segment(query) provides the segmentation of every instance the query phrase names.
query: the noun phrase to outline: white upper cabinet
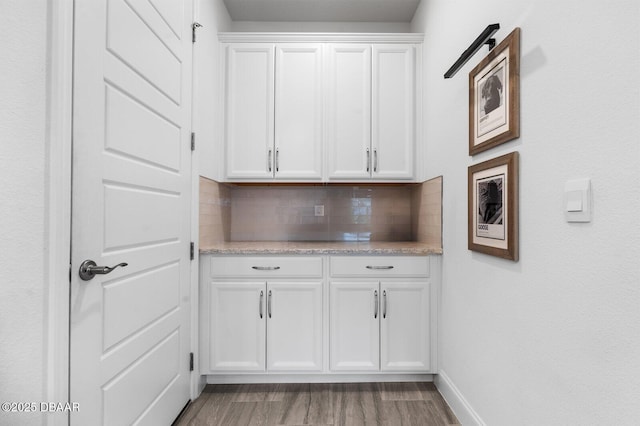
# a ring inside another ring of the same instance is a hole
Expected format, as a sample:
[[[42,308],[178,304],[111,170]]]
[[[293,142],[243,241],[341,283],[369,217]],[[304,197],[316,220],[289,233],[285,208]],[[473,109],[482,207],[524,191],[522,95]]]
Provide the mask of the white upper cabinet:
[[[420,86],[419,82],[420,44],[408,41],[420,39],[415,35],[407,35],[402,38],[382,34],[343,35],[240,34],[224,35],[226,56],[224,142],[226,153],[226,179],[230,181],[332,182],[376,181],[385,182],[414,181],[420,162],[416,163],[422,151],[417,144],[418,134],[417,116]]]
[[[373,177],[379,179],[412,179],[414,175],[414,156],[416,133],[415,119],[416,113],[416,86],[415,82],[416,66],[416,45],[386,44],[372,46],[372,123]]]
[[[322,44],[297,44],[281,44],[276,46],[275,116],[275,175],[276,179],[297,180],[322,180],[322,109],[323,105],[322,86]]]
[[[332,180],[348,179],[353,180],[370,178],[371,172],[371,44],[332,44],[327,47],[327,76],[328,95],[326,116],[327,124],[328,178]]]
[[[328,46],[328,87],[327,118],[328,180],[414,180],[416,139],[416,46],[412,44],[383,44],[377,45],[353,44],[333,44]]]
[[[274,44],[259,44],[236,44],[227,46],[226,51],[225,125],[226,167],[226,175],[228,179],[264,179],[273,177],[274,136]]]

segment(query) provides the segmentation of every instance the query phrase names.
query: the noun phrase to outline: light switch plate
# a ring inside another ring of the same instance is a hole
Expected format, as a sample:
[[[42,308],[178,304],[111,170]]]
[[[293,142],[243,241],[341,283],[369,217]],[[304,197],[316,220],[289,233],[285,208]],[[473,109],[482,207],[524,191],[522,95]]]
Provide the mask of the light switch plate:
[[[564,211],[567,222],[591,222],[591,184],[589,178],[568,180],[565,185],[564,200]]]
[[[315,205],[314,208],[314,213],[316,217],[323,216],[324,216],[324,205]]]

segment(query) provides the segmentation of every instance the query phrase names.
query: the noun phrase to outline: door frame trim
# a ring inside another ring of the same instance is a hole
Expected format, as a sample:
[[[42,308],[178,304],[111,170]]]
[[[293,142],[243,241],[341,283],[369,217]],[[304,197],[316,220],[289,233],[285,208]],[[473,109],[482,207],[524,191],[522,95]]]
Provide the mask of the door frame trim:
[[[44,400],[55,402],[69,402],[69,314],[71,223],[72,130],[73,72],[73,27],[74,3],[66,0],[52,0],[49,4],[48,30],[49,38],[47,49],[47,142],[47,169],[46,207],[48,214],[47,221],[46,261],[44,278],[46,295],[44,305],[47,321],[44,332],[46,337],[44,349],[45,360],[43,366],[45,379]],[[69,425],[69,413],[52,413],[45,418],[48,426]]]

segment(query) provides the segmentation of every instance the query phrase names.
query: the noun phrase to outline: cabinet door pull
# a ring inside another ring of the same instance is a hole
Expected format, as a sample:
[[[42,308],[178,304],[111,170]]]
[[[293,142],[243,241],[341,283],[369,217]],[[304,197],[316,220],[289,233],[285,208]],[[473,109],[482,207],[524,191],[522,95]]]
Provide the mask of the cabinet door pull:
[[[378,292],[376,289],[374,292],[374,319],[377,319],[378,315],[378,307],[379,303],[378,296]]]
[[[279,149],[276,149],[275,158],[275,166],[276,172],[279,172]]]
[[[373,150],[374,156],[374,162],[373,171],[376,172],[378,171],[378,156],[377,149],[375,149]]]
[[[383,293],[383,319],[386,319],[387,305],[387,299],[386,290],[384,290]]]
[[[252,266],[252,269],[262,271],[267,271],[278,270],[281,268],[278,266]]]
[[[259,306],[259,316],[261,320],[263,317],[263,302],[264,292],[262,291],[260,291]]]
[[[379,266],[369,265],[365,268],[372,270],[389,270],[394,268],[395,267],[390,265],[388,266]]]
[[[271,318],[272,314],[271,302],[272,298],[272,292],[273,291],[269,290],[268,295],[268,303],[267,305],[268,317]]]
[[[370,167],[371,161],[370,154],[370,150],[368,147],[366,150],[366,171],[369,172],[370,172]]]
[[[269,149],[268,152],[268,159],[267,164],[268,168],[268,172],[272,172],[272,149]]]

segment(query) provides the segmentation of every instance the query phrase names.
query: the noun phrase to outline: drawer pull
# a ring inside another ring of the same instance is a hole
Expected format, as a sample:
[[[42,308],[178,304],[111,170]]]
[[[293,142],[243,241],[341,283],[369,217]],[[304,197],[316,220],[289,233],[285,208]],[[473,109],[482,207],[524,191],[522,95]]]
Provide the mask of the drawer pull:
[[[278,266],[252,266],[252,269],[256,270],[265,271],[278,270],[281,268]]]
[[[369,265],[365,268],[372,270],[389,270],[394,268],[394,266],[377,266]]]

